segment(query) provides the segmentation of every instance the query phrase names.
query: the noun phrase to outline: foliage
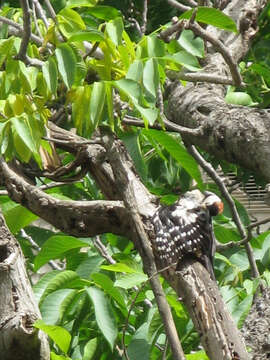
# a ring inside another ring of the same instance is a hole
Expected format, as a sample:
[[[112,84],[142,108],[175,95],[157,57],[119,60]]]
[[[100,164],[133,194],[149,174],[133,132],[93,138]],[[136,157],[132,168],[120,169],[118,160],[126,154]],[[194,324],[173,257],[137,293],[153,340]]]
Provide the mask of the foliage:
[[[7,26],[3,25],[0,30],[0,152],[8,161],[15,157],[24,163],[35,162],[41,169],[43,165],[40,147],[52,154],[51,146],[44,140],[47,122],[55,111],[64,105],[66,116],[63,127],[67,129],[76,127],[78,133],[88,139],[100,124],[110,126],[124,142],[142,179],[152,193],[160,196],[163,202],[172,203],[178,194],[189,189],[195,179],[200,189],[212,188],[213,184],[203,184],[197,164],[185,149],[180,136],[148,128],[155,123],[164,126],[162,114],[157,106],[160,91],[164,89],[167,70],[178,71],[184,68],[194,71],[200,70],[200,60],[204,55],[203,41],[187,30],[183,31],[179,39],[166,44],[158,37],[157,26],[161,17],[156,16],[149,25],[148,35],[139,38],[138,34],[132,34],[131,28],[119,10],[126,12],[128,1],[122,1],[122,8],[117,9],[95,1],[66,0],[62,2],[52,1],[56,12],[56,21],[49,20],[48,30],[40,19],[37,24],[43,40],[41,44],[32,41],[28,44],[27,55],[42,62],[40,66],[27,65],[17,58],[22,40],[14,35],[9,35]],[[51,359],[121,359],[122,342],[124,342],[130,359],[161,359],[166,343],[165,333],[151,289],[143,272],[141,262],[129,240],[110,234],[102,235],[101,240],[116,263],[109,266],[93,245],[93,239],[79,239],[54,231],[31,225],[37,217],[4,195],[0,199],[5,218],[12,232],[17,235],[28,261],[29,272],[37,272],[52,259],[65,268],[46,272],[33,287],[44,320],[36,322],[36,327],[46,332],[51,340]],[[244,251],[234,249],[216,255],[216,273],[222,294],[240,327],[249,309],[259,281],[251,281],[249,265]],[[242,66],[252,99],[264,106],[269,105],[269,59],[262,56],[262,49],[269,46],[269,4],[261,20],[263,25],[255,46],[247,60]],[[185,309],[167,283],[162,280],[169,304],[172,308],[176,324],[187,359],[207,359],[206,355],[199,350],[199,338]],[[59,198],[81,200],[102,198],[93,180],[88,174],[83,182],[52,189],[49,193]],[[263,278],[269,286],[269,231],[251,239],[251,244]],[[215,221],[215,233],[220,242],[238,241],[241,237],[227,212]],[[219,12],[204,8],[198,11],[200,22],[235,31],[235,25],[231,19]],[[22,23],[22,9],[7,4],[1,8],[0,15],[18,23]],[[121,121],[126,114],[143,119],[145,126],[143,130],[128,126],[122,127]],[[116,94],[128,104],[126,110],[117,113]],[[30,247],[27,236],[35,240],[41,251],[36,255]],[[239,203],[239,212],[245,225],[249,223],[248,213]],[[93,47],[97,45],[102,52],[101,56],[93,57],[89,45]],[[243,97],[234,92],[235,98],[229,102],[244,101]],[[260,91],[252,92],[255,83],[260,83]],[[170,16],[160,25],[160,29],[165,29]],[[158,2],[155,8],[152,4],[151,11],[157,15]],[[245,98],[248,106],[252,104],[251,98]],[[63,160],[69,162],[67,155],[62,153]],[[190,18],[191,12],[186,12],[183,17]],[[33,32],[38,31],[32,23]]]

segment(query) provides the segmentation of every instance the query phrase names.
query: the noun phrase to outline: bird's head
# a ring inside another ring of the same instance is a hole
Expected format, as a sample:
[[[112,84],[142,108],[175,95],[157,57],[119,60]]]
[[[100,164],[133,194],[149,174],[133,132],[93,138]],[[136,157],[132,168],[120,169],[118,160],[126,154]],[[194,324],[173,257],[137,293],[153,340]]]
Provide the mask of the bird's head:
[[[223,212],[224,206],[224,205],[221,199],[215,194],[211,192],[205,191],[204,193],[205,197],[203,201],[204,206],[208,209],[211,216],[215,216],[220,214]]]

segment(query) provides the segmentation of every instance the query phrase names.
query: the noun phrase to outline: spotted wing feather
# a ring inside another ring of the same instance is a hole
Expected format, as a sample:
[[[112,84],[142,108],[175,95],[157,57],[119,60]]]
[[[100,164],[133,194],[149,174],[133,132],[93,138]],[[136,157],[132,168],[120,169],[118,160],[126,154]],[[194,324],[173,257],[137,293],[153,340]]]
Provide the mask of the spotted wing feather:
[[[153,222],[156,235],[156,239],[154,243],[154,249],[157,254],[159,266],[160,269],[179,262],[185,255],[189,254],[194,256],[200,260],[213,277],[213,271],[212,267],[215,244],[212,228],[211,218],[207,209],[200,206],[195,202],[193,206],[185,201],[180,201],[174,205],[159,208],[153,218]]]

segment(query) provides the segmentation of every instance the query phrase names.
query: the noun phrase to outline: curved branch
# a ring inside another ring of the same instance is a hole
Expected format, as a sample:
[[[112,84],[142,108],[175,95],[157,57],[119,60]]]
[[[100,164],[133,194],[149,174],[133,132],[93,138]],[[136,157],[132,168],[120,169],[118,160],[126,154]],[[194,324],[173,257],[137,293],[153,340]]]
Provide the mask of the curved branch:
[[[0,159],[0,173],[1,179],[5,186],[11,199],[19,203],[57,228],[70,235],[84,237],[89,237],[108,232],[121,235],[126,235],[130,232],[129,225],[128,213],[121,201],[75,201],[59,200],[45,193],[41,190],[25,181],[13,171],[3,159]]]
[[[249,169],[263,177],[270,182],[270,114],[268,110],[258,109],[244,106],[227,104],[225,101],[226,87],[220,85],[200,83],[192,84],[190,83],[184,87],[178,82],[175,82],[173,86],[169,89],[167,117],[171,121],[179,125],[191,128],[203,127],[203,135],[199,136],[195,136],[191,134],[185,135],[185,139],[190,143],[196,145],[210,153],[216,158],[223,159]],[[215,53],[208,56],[206,60],[207,64],[204,70],[205,72],[224,76],[228,70],[227,65],[219,53]],[[228,48],[233,55],[235,61],[247,51],[246,44],[246,37],[250,33],[246,31],[244,35],[239,34],[236,40],[238,47],[238,53],[235,49],[235,44],[230,37],[225,41],[224,46]],[[262,8],[255,4],[254,0],[248,0],[237,7],[235,6],[235,16],[241,17],[241,11],[248,8],[257,15]],[[245,36],[245,40],[241,42],[242,36]]]

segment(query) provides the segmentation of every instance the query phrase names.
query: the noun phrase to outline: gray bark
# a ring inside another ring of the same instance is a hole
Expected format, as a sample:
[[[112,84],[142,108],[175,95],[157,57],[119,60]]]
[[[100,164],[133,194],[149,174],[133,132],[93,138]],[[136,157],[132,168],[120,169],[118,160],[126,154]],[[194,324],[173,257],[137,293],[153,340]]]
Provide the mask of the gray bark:
[[[8,230],[5,221],[0,211],[0,352],[2,360],[50,360],[50,354],[48,342],[44,333],[33,327],[34,322],[41,317],[38,307],[35,301],[31,286],[27,276],[24,262],[24,258],[18,243]]]
[[[202,127],[202,135],[185,135],[185,140],[198,146],[215,157],[236,164],[253,171],[270,181],[270,111],[242,106],[228,105],[224,100],[226,92],[226,87],[222,85],[199,82],[182,86],[178,80],[168,90],[168,108],[167,115],[170,120],[180,125],[192,128]],[[255,24],[251,23],[247,30],[237,35],[226,32],[206,28],[221,40],[236,63],[247,53],[250,41],[253,37]],[[247,1],[231,1],[226,9],[227,13],[233,17],[238,25],[245,16],[248,11],[253,13],[255,20],[266,1],[250,0]],[[210,46],[203,71],[212,75],[222,76],[231,74],[222,56]]]
[[[85,153],[90,155],[87,161],[91,170],[96,169],[92,174],[95,178],[98,185],[102,190],[109,182],[113,189],[113,194],[109,190],[109,195],[116,199],[122,199],[123,203],[119,201],[107,201],[117,211],[120,202],[125,210],[124,222],[129,225],[122,228],[125,233],[134,243],[142,258],[145,271],[148,275],[159,306],[160,313],[163,319],[168,337],[175,359],[184,359],[182,350],[178,342],[175,329],[169,309],[157,276],[155,263],[149,240],[153,239],[154,236],[151,219],[158,205],[156,198],[150,194],[137,175],[132,162],[122,142],[109,132],[101,130],[98,137],[99,145],[103,147],[106,155],[98,160],[92,158],[91,153],[92,143]],[[193,288],[194,300],[198,294],[198,285],[201,281],[202,294],[206,294],[211,288],[212,295],[207,298],[208,310],[198,317],[198,310],[196,306],[188,308],[193,319],[200,319],[193,323],[201,336],[206,352],[211,356],[211,360],[228,360],[228,354],[238,354],[240,360],[247,360],[248,356],[236,325],[231,321],[224,304],[218,292],[217,286],[209,277],[205,269],[190,263],[186,266],[191,266],[194,281],[191,287],[190,277],[181,279],[180,272],[173,272],[167,279],[180,298],[185,294],[189,294]],[[27,199],[29,190],[36,192],[37,190],[20,177],[20,183],[17,176],[13,176],[8,165],[3,160],[0,164],[0,172],[10,196],[17,202]],[[48,217],[48,210],[46,206],[40,206],[40,200],[45,195],[41,190],[38,197],[35,192],[30,201],[24,201],[23,205],[27,207],[32,211],[38,210],[41,217],[51,221]],[[81,139],[77,135],[66,132],[69,148],[74,152],[79,151]],[[57,142],[59,135],[63,141],[63,131],[61,135],[59,129],[54,125],[51,130],[51,135]],[[120,233],[114,224],[108,221],[105,230],[109,232]],[[202,324],[206,321],[219,322],[219,326],[212,327],[208,330]],[[88,220],[92,223],[99,222],[98,213],[92,213]],[[65,225],[69,219],[69,212],[64,219],[59,217],[58,224],[62,229],[61,220]],[[78,208],[86,206],[90,206],[90,202],[78,202]],[[203,283],[202,277],[207,275],[207,286]],[[71,227],[65,227],[65,232],[73,231]],[[59,202],[59,211],[64,209],[63,204]],[[20,196],[16,196],[16,189],[18,185]],[[184,301],[188,303],[192,298],[186,297]],[[100,230],[97,226],[92,232],[97,230],[97,235]],[[8,186],[10,177],[13,185]],[[231,345],[224,348],[224,342]],[[212,309],[217,309],[216,313],[211,313]],[[82,230],[80,237],[85,236]],[[75,202],[67,202],[73,206]],[[225,324],[219,320],[224,318]],[[59,143],[58,146],[68,146]],[[220,339],[225,339],[221,343]]]

